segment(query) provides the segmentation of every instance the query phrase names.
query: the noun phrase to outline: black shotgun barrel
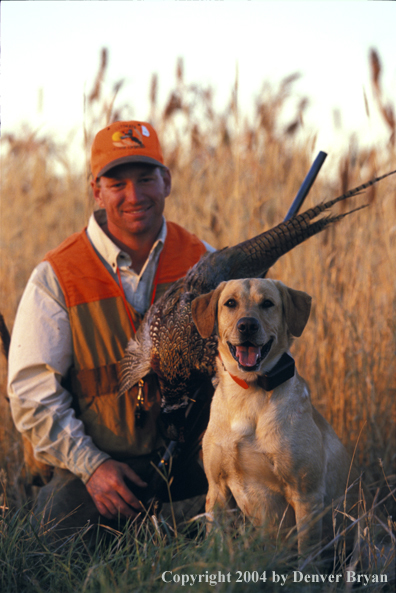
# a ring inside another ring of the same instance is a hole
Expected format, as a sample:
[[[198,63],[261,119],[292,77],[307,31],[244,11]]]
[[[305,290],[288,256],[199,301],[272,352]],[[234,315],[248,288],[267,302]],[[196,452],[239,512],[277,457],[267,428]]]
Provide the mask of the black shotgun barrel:
[[[300,188],[292,204],[284,219],[284,223],[296,214],[297,214],[317,176],[327,156],[327,153],[320,151],[317,156],[311,167]]]

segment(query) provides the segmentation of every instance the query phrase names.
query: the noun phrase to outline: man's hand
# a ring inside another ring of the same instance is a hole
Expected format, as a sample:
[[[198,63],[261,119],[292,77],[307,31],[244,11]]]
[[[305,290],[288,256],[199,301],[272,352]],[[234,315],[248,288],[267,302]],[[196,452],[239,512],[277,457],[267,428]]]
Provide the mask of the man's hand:
[[[87,489],[95,504],[100,514],[108,519],[117,518],[119,514],[128,517],[133,517],[143,510],[138,500],[134,495],[127,487],[124,480],[124,476],[141,488],[148,485],[126,464],[109,459],[100,465],[92,475],[86,484]]]

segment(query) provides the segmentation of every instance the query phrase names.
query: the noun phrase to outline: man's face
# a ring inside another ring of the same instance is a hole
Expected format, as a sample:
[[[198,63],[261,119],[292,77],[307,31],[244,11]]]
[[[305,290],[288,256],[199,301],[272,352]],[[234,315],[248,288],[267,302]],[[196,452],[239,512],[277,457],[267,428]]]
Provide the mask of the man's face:
[[[161,228],[165,199],[169,195],[171,186],[170,172],[166,169],[162,171],[157,167],[137,163],[122,165],[110,170],[107,175],[100,178],[99,185],[92,183],[95,199],[99,206],[106,209],[107,215],[107,223],[108,229],[113,236],[125,242],[131,236],[157,234]]]

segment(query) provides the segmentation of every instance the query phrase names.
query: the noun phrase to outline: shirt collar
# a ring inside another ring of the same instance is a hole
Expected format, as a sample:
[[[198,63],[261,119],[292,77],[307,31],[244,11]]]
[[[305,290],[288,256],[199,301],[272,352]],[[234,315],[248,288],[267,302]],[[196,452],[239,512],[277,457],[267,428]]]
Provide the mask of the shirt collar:
[[[133,265],[128,254],[122,250],[107,236],[102,227],[106,224],[107,218],[106,212],[103,208],[94,212],[90,217],[87,228],[87,234],[92,244],[103,260],[108,263],[115,273],[119,264],[118,258],[122,256],[123,263],[128,262],[128,266]],[[156,254],[162,251],[165,241],[167,233],[167,227],[165,219],[163,217],[163,223],[159,234],[150,252],[148,259],[149,260]]]

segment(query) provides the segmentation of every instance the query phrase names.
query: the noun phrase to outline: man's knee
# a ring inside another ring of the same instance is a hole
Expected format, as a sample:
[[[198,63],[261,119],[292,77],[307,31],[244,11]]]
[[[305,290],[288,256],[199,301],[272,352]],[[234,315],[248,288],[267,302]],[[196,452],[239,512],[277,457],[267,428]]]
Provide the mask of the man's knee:
[[[66,534],[66,530],[74,530],[84,527],[88,521],[93,522],[97,522],[99,518],[99,514],[83,482],[77,477],[67,470],[55,469],[54,475],[48,484],[40,489],[36,504],[33,512],[34,516],[34,522],[46,531],[62,531]]]

